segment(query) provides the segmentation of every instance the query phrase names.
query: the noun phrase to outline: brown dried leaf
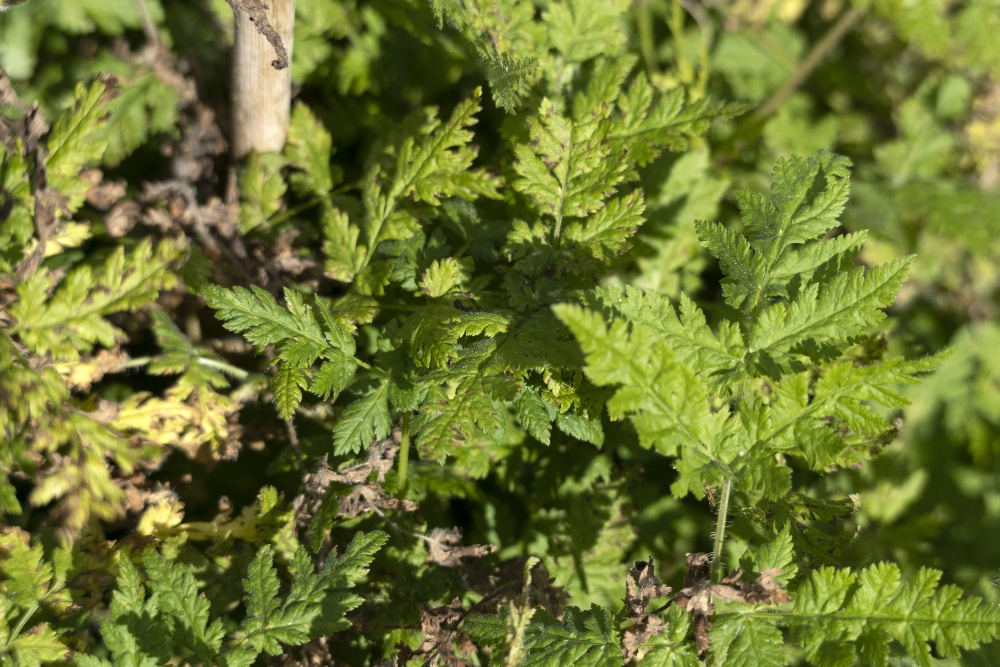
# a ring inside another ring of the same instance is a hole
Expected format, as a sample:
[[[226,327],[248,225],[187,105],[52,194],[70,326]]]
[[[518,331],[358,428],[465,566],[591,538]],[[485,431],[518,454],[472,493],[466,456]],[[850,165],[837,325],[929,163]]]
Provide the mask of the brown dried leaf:
[[[719,599],[727,601],[750,604],[778,603],[789,602],[791,598],[774,577],[780,572],[776,570],[764,570],[754,583],[741,581],[744,571],[739,568],[716,584],[711,583],[708,553],[687,554],[688,572],[685,578],[685,586],[676,596],[673,602],[692,615],[692,623],[700,657],[704,657],[710,649],[709,632],[712,626],[711,617],[715,611],[714,599]]]
[[[374,443],[368,448],[365,462],[336,471],[329,469],[326,457],[321,461],[319,470],[306,478],[306,485],[310,490],[322,492],[333,482],[348,484],[356,484],[367,481],[373,471],[377,473],[377,483],[384,483],[386,472],[391,469],[399,447],[392,438],[387,438]]]
[[[669,595],[672,591],[671,587],[663,584],[654,574],[654,564],[651,557],[649,561],[636,561],[630,570],[626,580],[626,595],[625,602],[631,616],[635,617],[645,615],[646,609],[652,599]]]
[[[86,195],[86,203],[102,211],[107,210],[120,201],[126,195],[126,182],[122,180],[103,182],[103,172],[99,169],[90,169],[81,173],[80,177],[91,186]]]
[[[447,567],[460,567],[462,557],[472,557],[476,558],[493,553],[496,549],[496,545],[479,545],[461,546],[461,532],[456,528],[449,529],[435,528],[424,537],[429,547],[428,561]]]
[[[125,236],[134,226],[139,219],[141,214],[141,207],[133,200],[127,200],[114,205],[106,217],[105,222],[109,235],[115,238],[119,238]]]
[[[661,618],[645,612],[652,599],[669,595],[672,591],[671,587],[665,585],[655,576],[652,558],[648,561],[636,561],[630,570],[626,580],[626,592],[625,603],[632,625],[623,631],[622,653],[626,662],[635,659],[641,659],[643,653],[640,646],[664,630],[666,625]]]
[[[393,497],[387,494],[383,488],[374,484],[355,485],[348,495],[339,500],[339,515],[347,517],[354,517],[371,512],[377,512],[382,510],[405,511],[415,511],[418,507],[416,503],[412,501]]]

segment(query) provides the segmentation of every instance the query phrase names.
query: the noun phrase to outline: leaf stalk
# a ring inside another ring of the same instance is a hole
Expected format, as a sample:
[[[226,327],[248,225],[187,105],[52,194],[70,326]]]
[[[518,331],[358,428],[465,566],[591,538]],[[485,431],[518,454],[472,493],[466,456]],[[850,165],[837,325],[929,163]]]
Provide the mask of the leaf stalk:
[[[713,555],[711,569],[711,577],[712,581],[717,582],[721,581],[722,570],[722,553],[724,544],[728,513],[728,509],[732,488],[732,478],[728,477],[724,480],[718,506],[717,519],[713,549]]]

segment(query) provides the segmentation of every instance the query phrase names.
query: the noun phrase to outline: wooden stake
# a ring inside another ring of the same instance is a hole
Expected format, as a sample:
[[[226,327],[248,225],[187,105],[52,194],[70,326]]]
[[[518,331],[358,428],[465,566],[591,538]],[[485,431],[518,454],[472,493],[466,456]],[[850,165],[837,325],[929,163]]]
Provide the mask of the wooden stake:
[[[291,68],[276,69],[274,64],[278,62],[275,47],[258,30],[249,13],[241,8],[235,8],[235,41],[233,65],[233,130],[231,153],[234,159],[241,159],[251,152],[280,152],[286,142],[289,121],[291,90]],[[283,42],[290,60],[291,56],[295,9],[295,0],[269,0],[270,7],[265,10],[266,18]]]

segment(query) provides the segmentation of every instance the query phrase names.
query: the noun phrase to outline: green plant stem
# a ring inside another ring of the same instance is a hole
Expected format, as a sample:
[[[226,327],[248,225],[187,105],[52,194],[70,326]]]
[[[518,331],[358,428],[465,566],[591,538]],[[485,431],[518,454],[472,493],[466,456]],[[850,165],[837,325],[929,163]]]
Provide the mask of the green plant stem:
[[[40,600],[34,602],[31,607],[21,616],[18,623],[14,629],[10,634],[3,648],[4,653],[8,652],[13,643],[21,634],[28,622],[41,607]],[[65,588],[65,584],[59,584],[42,597],[46,599],[56,594],[60,593]]]
[[[405,412],[402,419],[400,449],[398,463],[398,495],[401,499],[405,494],[408,471],[408,464],[410,445],[410,436],[409,432],[411,413]]]
[[[822,61],[862,17],[867,9],[867,5],[857,5],[844,13],[828,31],[780,88],[758,109],[741,123],[729,138],[722,142],[715,152],[720,155],[731,155],[756,138],[763,130],[768,119],[778,111],[787,98],[805,82]]]
[[[635,7],[635,14],[636,28],[639,40],[640,49],[648,75],[652,76],[656,73],[657,69],[653,20],[649,5],[649,0],[637,0]]]
[[[757,119],[765,119],[775,113],[780,107],[788,96],[804,83],[827,55],[843,38],[852,27],[860,20],[867,8],[865,5],[857,5],[844,13],[816,45],[792,75],[754,115]]]
[[[319,206],[325,199],[318,197],[304,202],[296,206],[287,209],[269,218],[267,222],[272,225],[280,223],[312,208]]]
[[[694,80],[693,69],[684,52],[683,43],[685,16],[685,9],[679,0],[673,0],[671,4],[671,13],[669,21],[669,25],[673,38],[675,63],[682,82],[686,85],[691,85]]]
[[[692,101],[696,101],[704,97],[706,93],[710,71],[710,59],[711,47],[714,40],[714,33],[711,20],[705,9],[700,3],[689,0],[678,0],[698,26],[701,37],[701,45],[699,51],[698,67],[696,80],[692,82],[692,86],[689,92]]]
[[[713,551],[713,556],[711,568],[711,578],[713,582],[717,582],[721,580],[722,565],[722,554],[724,543],[727,522],[728,508],[732,487],[732,479],[728,476],[723,483],[721,495],[718,502],[717,508],[717,519]]]

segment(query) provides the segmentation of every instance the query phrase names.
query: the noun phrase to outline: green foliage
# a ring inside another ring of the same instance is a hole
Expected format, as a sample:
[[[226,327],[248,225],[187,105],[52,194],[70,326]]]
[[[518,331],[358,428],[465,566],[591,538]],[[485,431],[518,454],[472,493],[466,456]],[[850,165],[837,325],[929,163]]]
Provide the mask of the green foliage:
[[[224,156],[232,14],[228,3],[29,2],[0,13],[0,442],[0,662],[7,664],[255,664],[712,665],[991,664],[1000,627],[995,583],[1000,515],[997,325],[1000,98],[992,3],[626,2],[622,0],[384,0],[298,0],[292,68],[295,99],[285,149],[233,163]]]
[[[19,286],[18,301],[9,312],[18,320],[12,330],[34,354],[50,354],[61,360],[75,361],[82,354],[91,351],[95,343],[111,349],[123,335],[104,317],[112,313],[133,311],[150,303],[160,291],[174,286],[177,277],[169,269],[182,258],[183,245],[164,241],[155,248],[148,242],[142,243],[127,255],[122,246],[100,266],[95,269],[87,265],[76,267],[55,288],[53,275],[43,268]]]
[[[537,58],[526,58],[520,59],[512,56],[506,52],[499,52],[494,48],[481,54],[487,66],[487,76],[494,100],[497,106],[505,109],[508,113],[512,113],[518,108],[530,89],[529,77],[534,73],[537,67]]]
[[[595,607],[586,613],[574,607],[566,607],[561,621],[542,611],[534,614],[523,638],[526,656],[520,665],[551,666],[571,663],[596,667],[604,667],[621,664],[621,651],[617,645],[618,639],[612,619],[608,611]],[[502,639],[504,635],[492,630],[487,619],[470,619],[470,635],[489,645],[492,638]],[[504,615],[495,622],[504,622]]]
[[[68,550],[59,550],[53,557],[51,563],[43,560],[42,546],[30,545],[28,535],[19,529],[5,528],[0,538],[0,572],[2,584],[0,591],[0,661],[36,666],[45,662],[63,660],[69,652],[59,640],[55,630],[47,623],[38,623],[37,613],[43,608],[66,609],[71,601],[66,585],[66,576],[70,563]]]
[[[275,344],[279,346],[278,369],[272,384],[280,415],[289,420],[302,398],[301,389],[305,388],[326,398],[335,397],[348,385],[358,365],[354,358],[355,344],[350,334],[321,299],[315,301],[323,322],[319,322],[302,295],[292,290],[286,290],[287,309],[281,308],[270,294],[260,288],[226,290],[213,285],[203,287],[203,294],[209,304],[218,310],[229,330],[246,335],[248,341],[259,349]],[[320,359],[321,364],[313,379],[310,369]]]
[[[892,426],[860,401],[869,400],[900,408],[906,400],[891,388],[935,367],[933,359],[911,362],[891,359],[860,365],[846,353],[858,334],[884,318],[880,309],[892,302],[908,262],[899,260],[874,269],[846,268],[858,252],[858,238],[819,240],[834,224],[847,193],[844,159],[823,155],[816,159],[783,161],[775,168],[771,199],[745,194],[739,198],[745,232],[737,234],[717,223],[698,223],[702,243],[721,261],[723,296],[740,318],[720,321],[716,333],[707,328],[705,314],[689,299],[682,296],[680,319],[662,297],[633,289],[595,291],[600,302],[624,318],[608,321],[598,312],[571,305],[555,306],[556,313],[573,332],[586,356],[586,375],[599,386],[620,386],[607,405],[612,420],[632,417],[641,444],[678,459],[674,494],[703,494],[705,488],[729,476],[744,480],[736,486],[770,498],[781,498],[790,488],[790,471],[778,463],[777,454],[799,457],[817,471],[852,464]],[[714,394],[728,398],[726,407],[713,406],[708,398]]]
[[[38,152],[34,145],[42,140],[41,134],[50,128],[42,120],[27,128],[26,141],[0,146],[0,175],[11,200],[6,205],[12,208],[5,216],[0,234],[0,270],[9,271],[27,254],[36,225],[32,217],[38,204],[54,209],[52,213],[58,220],[76,213],[83,203],[89,185],[80,175],[85,168],[96,165],[107,147],[106,142],[95,136],[107,122],[106,108],[118,93],[111,77],[94,82],[89,88],[80,83],[75,89],[73,105],[58,117],[42,144],[44,148],[37,157],[31,154]],[[47,230],[50,243],[69,246],[78,245],[90,235],[85,230],[71,223],[61,229]],[[37,158],[45,162],[45,184],[34,183],[35,190],[49,185],[57,192],[47,201],[44,195],[40,202],[32,200],[32,195],[37,195],[28,174]]]
[[[882,666],[890,663],[890,642],[898,642],[915,664],[932,665],[928,642],[933,642],[934,650],[945,659],[958,659],[962,650],[973,649],[1000,636],[1000,617],[996,608],[975,597],[962,598],[960,590],[951,585],[938,586],[941,572],[923,568],[910,581],[902,582],[898,566],[881,562],[857,572],[825,568],[813,572],[794,592],[794,604],[787,609],[749,608],[722,612],[712,630],[713,644],[725,658],[725,664],[787,664],[777,648],[782,642],[778,626],[789,627],[793,641],[803,647],[808,660],[815,664],[847,666],[861,661],[865,664]]]
[[[269,546],[261,548],[250,565],[244,580],[246,617],[239,630],[228,634],[220,618],[210,621],[210,604],[191,573],[178,569],[156,551],[146,550],[141,557],[147,579],[144,586],[137,568],[127,559],[122,560],[109,615],[101,624],[101,634],[113,660],[85,655],[77,655],[78,664],[89,666],[126,664],[154,665],[178,656],[204,664],[251,665],[262,652],[277,656],[285,645],[296,645],[349,626],[344,615],[362,603],[362,597],[347,591],[364,579],[373,556],[388,538],[384,533],[357,533],[341,557],[330,555],[321,570],[316,573],[312,560],[301,546],[287,566],[291,582],[285,594]]]

